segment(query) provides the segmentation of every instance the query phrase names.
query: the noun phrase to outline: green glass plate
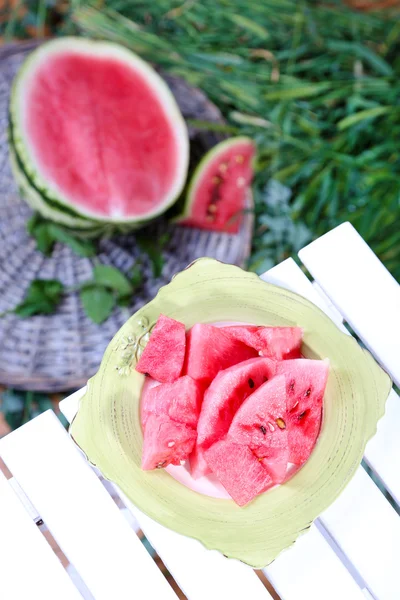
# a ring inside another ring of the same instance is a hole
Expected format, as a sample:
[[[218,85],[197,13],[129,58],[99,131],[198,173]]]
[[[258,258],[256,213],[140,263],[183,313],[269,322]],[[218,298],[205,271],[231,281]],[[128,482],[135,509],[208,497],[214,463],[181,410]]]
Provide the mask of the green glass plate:
[[[198,260],[173,278],[172,282],[161,289],[155,298],[130,318],[111,341],[105,353],[98,373],[91,379],[71,428],[71,435],[92,464],[96,465],[105,477],[114,482],[139,509],[163,525],[185,535],[198,539],[209,549],[217,549],[226,556],[238,559],[256,568],[264,567],[276,558],[281,551],[291,545],[301,533],[309,528],[313,520],[335,500],[354,474],[360,463],[367,442],[375,433],[378,420],[384,413],[385,402],[391,387],[390,379],[369,354],[351,337],[341,332],[321,310],[301,296],[264,282],[255,274],[207,258]],[[231,500],[213,498],[191,490],[180,483],[163,470],[144,472],[140,467],[143,440],[139,414],[141,391],[145,377],[134,370],[137,358],[161,312],[180,321],[189,328],[197,322],[237,321],[272,326],[301,326],[304,330],[303,354],[308,358],[330,359],[330,371],[324,402],[323,424],[317,444],[310,458],[300,471],[286,483],[262,494],[245,507],[240,508]]]

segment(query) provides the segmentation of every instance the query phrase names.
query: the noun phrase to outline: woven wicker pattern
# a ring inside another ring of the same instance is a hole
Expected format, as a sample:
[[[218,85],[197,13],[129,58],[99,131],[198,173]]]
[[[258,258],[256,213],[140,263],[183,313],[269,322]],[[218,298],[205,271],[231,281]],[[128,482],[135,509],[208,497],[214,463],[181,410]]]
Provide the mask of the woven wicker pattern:
[[[161,277],[154,280],[148,258],[144,258],[143,285],[133,299],[130,308],[116,308],[110,318],[100,327],[85,317],[78,295],[74,293],[66,297],[55,315],[34,317],[22,320],[10,314],[0,319],[0,383],[25,389],[52,391],[68,390],[82,386],[97,370],[105,348],[112,337],[131,314],[154,296],[161,285],[170,280],[172,276],[198,257],[207,256],[239,265],[243,264],[249,253],[253,216],[247,214],[238,235],[222,234],[169,225],[161,220],[147,229],[148,235],[153,238],[168,230],[172,234],[164,253],[165,263]],[[91,278],[92,260],[76,256],[68,247],[57,245],[51,257],[47,258],[35,249],[35,241],[26,234],[26,222],[32,211],[20,198],[9,167],[7,139],[7,117],[9,93],[12,80],[24,57],[36,44],[31,43],[8,46],[0,49],[0,312],[12,308],[22,300],[31,281],[36,278],[58,278],[68,287]],[[219,111],[201,92],[188,86],[184,81],[168,76],[167,80],[186,118],[217,121],[223,121]],[[139,255],[134,233],[109,240],[100,240],[98,258],[102,263],[114,265],[127,273]],[[191,142],[200,154],[217,141],[215,134],[190,130]]]

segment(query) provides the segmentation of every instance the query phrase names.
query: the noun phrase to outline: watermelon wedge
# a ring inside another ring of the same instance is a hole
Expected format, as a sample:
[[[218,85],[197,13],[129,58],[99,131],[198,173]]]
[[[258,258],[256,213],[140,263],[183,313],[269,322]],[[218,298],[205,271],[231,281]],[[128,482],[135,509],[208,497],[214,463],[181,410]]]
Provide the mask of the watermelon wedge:
[[[277,374],[285,376],[286,382],[288,409],[286,420],[290,453],[290,462],[301,466],[309,457],[317,439],[320,429],[322,416],[323,398],[327,381],[329,368],[328,362],[320,360],[296,359],[295,360],[283,361],[277,364]]]
[[[229,436],[237,443],[248,447],[263,463],[270,473],[275,483],[281,483],[285,478],[289,459],[288,430],[286,422],[287,403],[286,380],[284,376],[280,375],[265,383],[246,399],[235,415],[229,430]]]
[[[272,378],[275,374],[276,364],[269,359],[260,357],[251,359],[240,363],[219,372],[205,393],[198,424],[198,438],[197,443],[205,448],[222,439],[226,436],[235,414],[247,397],[251,395],[266,381]]]
[[[165,382],[170,383],[179,378],[184,363],[186,342],[185,328],[184,324],[161,314],[154,328],[151,333],[150,338],[136,366],[137,371],[148,375],[160,382]]]
[[[234,233],[238,231],[253,175],[253,161],[255,153],[254,143],[247,137],[235,137],[219,143],[206,154],[196,169],[189,184],[184,210],[180,218],[176,219],[180,224],[218,231],[222,231]]]
[[[205,458],[205,450],[200,446],[196,443],[189,457],[190,463],[190,469],[192,477],[196,480],[203,476],[208,475],[211,471]]]
[[[142,457],[142,470],[151,470],[157,468],[164,468],[170,464],[177,465],[186,460],[193,449],[196,439],[197,434],[195,429],[184,424],[173,421],[164,415],[160,416],[156,415],[149,415],[144,430],[144,435]]]
[[[303,333],[302,329],[298,327],[273,327],[251,326],[228,326],[223,329],[236,339],[257,350],[264,356],[279,360],[296,358],[300,358]]]
[[[227,439],[218,442],[211,446],[205,453],[206,460],[210,468],[236,503],[240,506],[246,505],[259,494],[265,491],[273,485],[273,481],[268,471],[248,447],[238,444],[231,440]]]
[[[256,357],[257,353],[254,349],[250,348],[241,342],[236,340],[220,328],[215,327],[211,325],[198,323],[193,326],[187,335],[185,363],[183,373],[188,375],[195,379],[203,381],[206,384],[211,382],[218,372],[240,362]]]
[[[172,420],[196,428],[200,412],[203,395],[203,388],[201,384],[188,376],[179,377],[174,383],[166,383],[153,387],[146,392],[143,399],[142,414],[142,421],[144,426],[150,415],[167,416]]]
[[[113,43],[66,37],[50,41],[42,45],[30,55],[19,72],[13,86],[10,103],[10,118],[15,152],[31,185],[54,210],[53,218],[57,219],[57,205],[61,214],[69,211],[71,216],[101,223],[142,224],[167,210],[179,196],[186,180],[189,151],[188,136],[185,123],[173,96],[165,83],[151,67],[128,49]]]

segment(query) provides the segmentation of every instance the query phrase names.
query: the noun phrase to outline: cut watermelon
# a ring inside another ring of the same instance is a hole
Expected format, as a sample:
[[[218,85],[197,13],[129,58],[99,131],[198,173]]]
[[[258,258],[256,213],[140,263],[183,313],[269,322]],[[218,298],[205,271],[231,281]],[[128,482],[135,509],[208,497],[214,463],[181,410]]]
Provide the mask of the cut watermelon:
[[[29,56],[15,80],[10,101],[10,116],[16,153],[35,188],[48,200],[68,209],[73,214],[99,222],[126,223],[142,223],[164,212],[176,199],[182,190],[187,174],[189,149],[186,125],[173,96],[165,83],[151,67],[128,49],[112,43],[87,40],[80,38],[63,38],[44,43]]]
[[[315,444],[320,430],[324,395],[328,374],[329,366],[327,362],[319,360],[297,359],[298,360],[283,361],[277,364],[277,373],[285,376],[288,402],[287,422],[290,453],[290,462],[299,465],[303,464],[308,458]]]
[[[173,421],[164,415],[160,416],[154,415],[150,415],[147,420],[145,425],[142,457],[142,469],[147,470],[151,470],[157,468],[164,468],[170,464],[179,465],[182,461],[186,460],[193,449],[196,439],[197,433],[194,429],[184,424]]]
[[[219,328],[206,324],[195,324],[188,333],[187,338],[187,347],[185,363],[183,373],[189,375],[195,379],[210,383],[218,372],[240,362],[258,356],[255,350],[236,340]]]
[[[194,479],[199,479],[200,477],[208,475],[211,471],[206,461],[205,456],[205,450],[196,443],[193,450],[189,457],[190,461],[190,468],[191,474]]]
[[[246,399],[235,415],[229,430],[229,435],[235,442],[248,447],[260,459],[271,474],[275,483],[281,483],[285,478],[289,459],[288,436],[288,430],[286,422],[287,403],[286,380],[282,374],[265,383]]]
[[[170,383],[178,379],[181,373],[185,356],[186,337],[184,324],[161,314],[152,332],[149,340],[136,366],[136,371],[149,375],[158,381],[163,382]]]
[[[298,327],[273,327],[251,326],[228,326],[223,329],[238,340],[262,353],[262,355],[278,360],[300,358],[301,354],[300,350],[302,342],[303,330]]]
[[[263,492],[273,485],[273,481],[267,470],[259,460],[255,456],[248,447],[236,443],[231,440],[227,439],[216,443],[205,452],[206,459],[210,468],[233,499],[239,506],[243,506],[252,500],[254,497]]]
[[[205,394],[198,424],[198,444],[206,448],[215,442],[224,438],[228,431],[235,414],[245,399],[275,374],[276,363],[267,358],[254,358],[235,365],[218,373]]]
[[[200,412],[203,394],[203,389],[201,384],[188,376],[184,376],[171,383],[166,383],[153,387],[146,392],[143,397],[142,416],[143,425],[145,424],[150,414],[161,416],[164,415],[168,416],[171,420],[196,428]]]
[[[247,137],[236,137],[224,141],[212,148],[203,158],[194,173],[189,186],[183,215],[176,221],[182,224],[218,231],[237,232],[240,224],[242,213],[246,206],[246,200],[253,175],[253,160],[255,152],[255,144]]]

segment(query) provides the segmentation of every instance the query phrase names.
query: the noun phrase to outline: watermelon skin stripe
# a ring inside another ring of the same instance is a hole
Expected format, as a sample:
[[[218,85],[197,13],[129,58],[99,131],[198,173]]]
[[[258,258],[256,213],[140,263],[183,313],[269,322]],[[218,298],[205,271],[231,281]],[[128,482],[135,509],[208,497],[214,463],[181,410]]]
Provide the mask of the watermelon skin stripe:
[[[85,219],[81,218],[71,211],[64,210],[49,199],[33,185],[28,175],[25,171],[17,154],[13,143],[11,131],[9,129],[9,143],[10,161],[13,174],[21,194],[31,207],[39,212],[45,217],[71,228],[76,228],[81,234],[93,234],[104,230],[104,225],[95,223]]]

